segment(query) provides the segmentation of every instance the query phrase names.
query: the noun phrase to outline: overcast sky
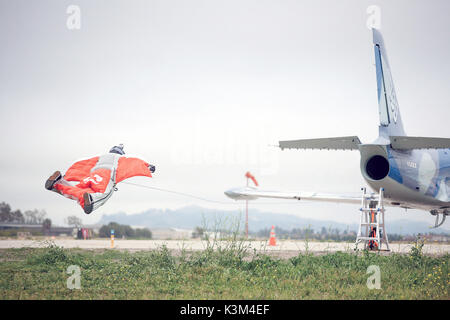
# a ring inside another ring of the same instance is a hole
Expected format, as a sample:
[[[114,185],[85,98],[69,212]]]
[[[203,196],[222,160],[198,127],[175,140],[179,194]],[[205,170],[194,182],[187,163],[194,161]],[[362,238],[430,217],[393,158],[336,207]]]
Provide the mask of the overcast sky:
[[[0,130],[2,153],[0,160],[0,200],[9,203],[15,209],[45,209],[54,224],[62,224],[68,215],[77,215],[87,223],[95,223],[104,214],[117,212],[138,213],[150,208],[175,208],[194,204],[207,207],[238,210],[244,207],[224,197],[223,190],[246,184],[244,174],[248,170],[255,174],[262,187],[272,189],[331,192],[358,192],[365,184],[359,170],[359,153],[347,151],[282,151],[270,146],[281,140],[320,137],[358,135],[363,142],[371,142],[377,138],[378,114],[372,35],[367,26],[367,6],[376,5],[381,9],[381,30],[384,36],[405,129],[410,136],[450,137],[450,36],[450,1],[360,1],[229,0],[69,1],[34,1],[0,0]],[[64,171],[77,159],[99,155],[122,142],[127,153],[138,155],[157,167],[153,178],[134,178],[128,181],[192,194],[226,203],[216,204],[119,183],[119,191],[103,206],[87,217],[76,203],[44,189],[45,180],[57,169]],[[358,222],[357,206],[290,202],[273,204],[274,200],[252,202],[250,208],[349,223]],[[387,219],[407,218],[432,224],[434,220],[426,211],[389,209]],[[80,10],[80,29],[68,29],[67,21],[74,17],[69,5],[76,5]]]

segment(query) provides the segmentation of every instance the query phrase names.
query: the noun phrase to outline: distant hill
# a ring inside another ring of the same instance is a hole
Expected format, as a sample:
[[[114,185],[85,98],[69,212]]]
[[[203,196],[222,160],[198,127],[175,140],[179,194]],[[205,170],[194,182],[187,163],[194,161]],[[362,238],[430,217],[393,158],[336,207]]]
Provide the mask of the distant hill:
[[[242,230],[244,226],[245,213],[239,217],[239,213],[232,211],[209,209],[196,206],[189,206],[174,210],[150,209],[144,212],[135,214],[130,214],[120,213],[103,215],[98,224],[106,224],[113,222],[135,226],[146,227],[152,229],[169,228],[192,229],[198,226],[202,227],[204,226],[213,227],[214,225],[229,226],[239,222]],[[304,228],[309,226],[316,231],[320,231],[322,227],[342,230],[357,231],[358,226],[357,223],[348,224],[332,221],[319,220],[299,217],[294,215],[269,212],[264,212],[253,209],[249,217],[249,230],[254,232],[264,229],[269,228],[273,225],[288,230],[295,228]],[[429,225],[421,222],[402,220],[387,221],[387,233],[408,234],[426,233],[430,232]],[[447,233],[450,231],[440,228],[434,231],[437,233]]]

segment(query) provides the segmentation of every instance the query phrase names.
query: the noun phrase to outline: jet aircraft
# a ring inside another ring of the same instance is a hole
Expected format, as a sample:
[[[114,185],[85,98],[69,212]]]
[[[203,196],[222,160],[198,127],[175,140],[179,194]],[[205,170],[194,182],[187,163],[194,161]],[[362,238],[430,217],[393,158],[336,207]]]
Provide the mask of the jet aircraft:
[[[365,197],[367,201],[377,201],[379,190],[384,190],[384,205],[389,206],[425,210],[436,216],[435,228],[442,225],[450,211],[450,138],[420,137],[407,136],[404,130],[398,104],[390,67],[383,38],[379,30],[372,28],[375,59],[379,113],[379,137],[371,143],[362,143],[357,136],[279,141],[278,148],[285,149],[357,150],[360,154],[360,171],[367,184],[376,192],[360,194],[329,194],[313,192],[288,192],[264,190],[257,187],[248,186],[230,189],[224,193],[229,197],[236,200],[253,200],[259,198],[272,198],[351,203],[361,203],[361,198]],[[443,217],[439,223],[439,216]]]

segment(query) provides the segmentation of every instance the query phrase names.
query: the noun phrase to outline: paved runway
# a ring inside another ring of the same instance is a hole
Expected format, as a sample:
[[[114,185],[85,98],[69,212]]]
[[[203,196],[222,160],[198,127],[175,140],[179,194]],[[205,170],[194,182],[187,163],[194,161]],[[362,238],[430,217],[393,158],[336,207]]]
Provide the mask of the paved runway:
[[[319,242],[288,240],[277,240],[277,246],[268,246],[268,241],[247,241],[241,244],[253,252],[255,248],[259,252],[266,252],[284,257],[294,256],[301,252],[307,251],[320,254],[341,251],[352,251],[355,247],[354,243]],[[178,251],[182,249],[191,250],[204,250],[207,246],[207,242],[199,240],[114,240],[114,248],[120,250],[139,251],[157,249],[164,245],[169,249]],[[110,249],[111,244],[111,240],[85,240],[63,239],[50,240],[58,246],[65,248],[96,249]],[[0,240],[0,249],[13,248],[35,247],[36,248],[48,246],[49,240],[45,241],[31,240]],[[450,244],[425,244],[422,251],[426,255],[443,255],[450,252]],[[409,253],[413,245],[402,243],[390,243],[391,252],[400,253]],[[227,242],[218,242],[217,245],[226,246]],[[364,248],[360,243],[359,248]]]

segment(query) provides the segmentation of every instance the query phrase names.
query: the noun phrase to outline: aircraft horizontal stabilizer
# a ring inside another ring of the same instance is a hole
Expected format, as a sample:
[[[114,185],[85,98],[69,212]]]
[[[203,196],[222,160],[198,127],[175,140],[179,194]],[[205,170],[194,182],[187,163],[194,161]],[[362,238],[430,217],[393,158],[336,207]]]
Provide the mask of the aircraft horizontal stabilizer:
[[[358,146],[361,142],[357,136],[349,136],[347,137],[319,138],[320,139],[304,139],[300,140],[280,141],[279,146],[282,150],[286,148],[289,149],[306,149],[345,150],[358,150]]]
[[[405,150],[412,149],[445,149],[450,148],[450,138],[440,138],[420,137],[398,136],[390,136],[391,145],[393,149]]]
[[[231,189],[225,192],[228,197],[235,200],[254,200],[260,198],[290,199],[297,200],[305,200],[327,202],[361,204],[362,198],[361,193],[353,194],[333,194],[327,193],[305,192],[285,192],[261,190],[257,188],[248,186],[248,187],[237,188]],[[368,200],[376,200],[376,195],[367,193],[365,196]]]

